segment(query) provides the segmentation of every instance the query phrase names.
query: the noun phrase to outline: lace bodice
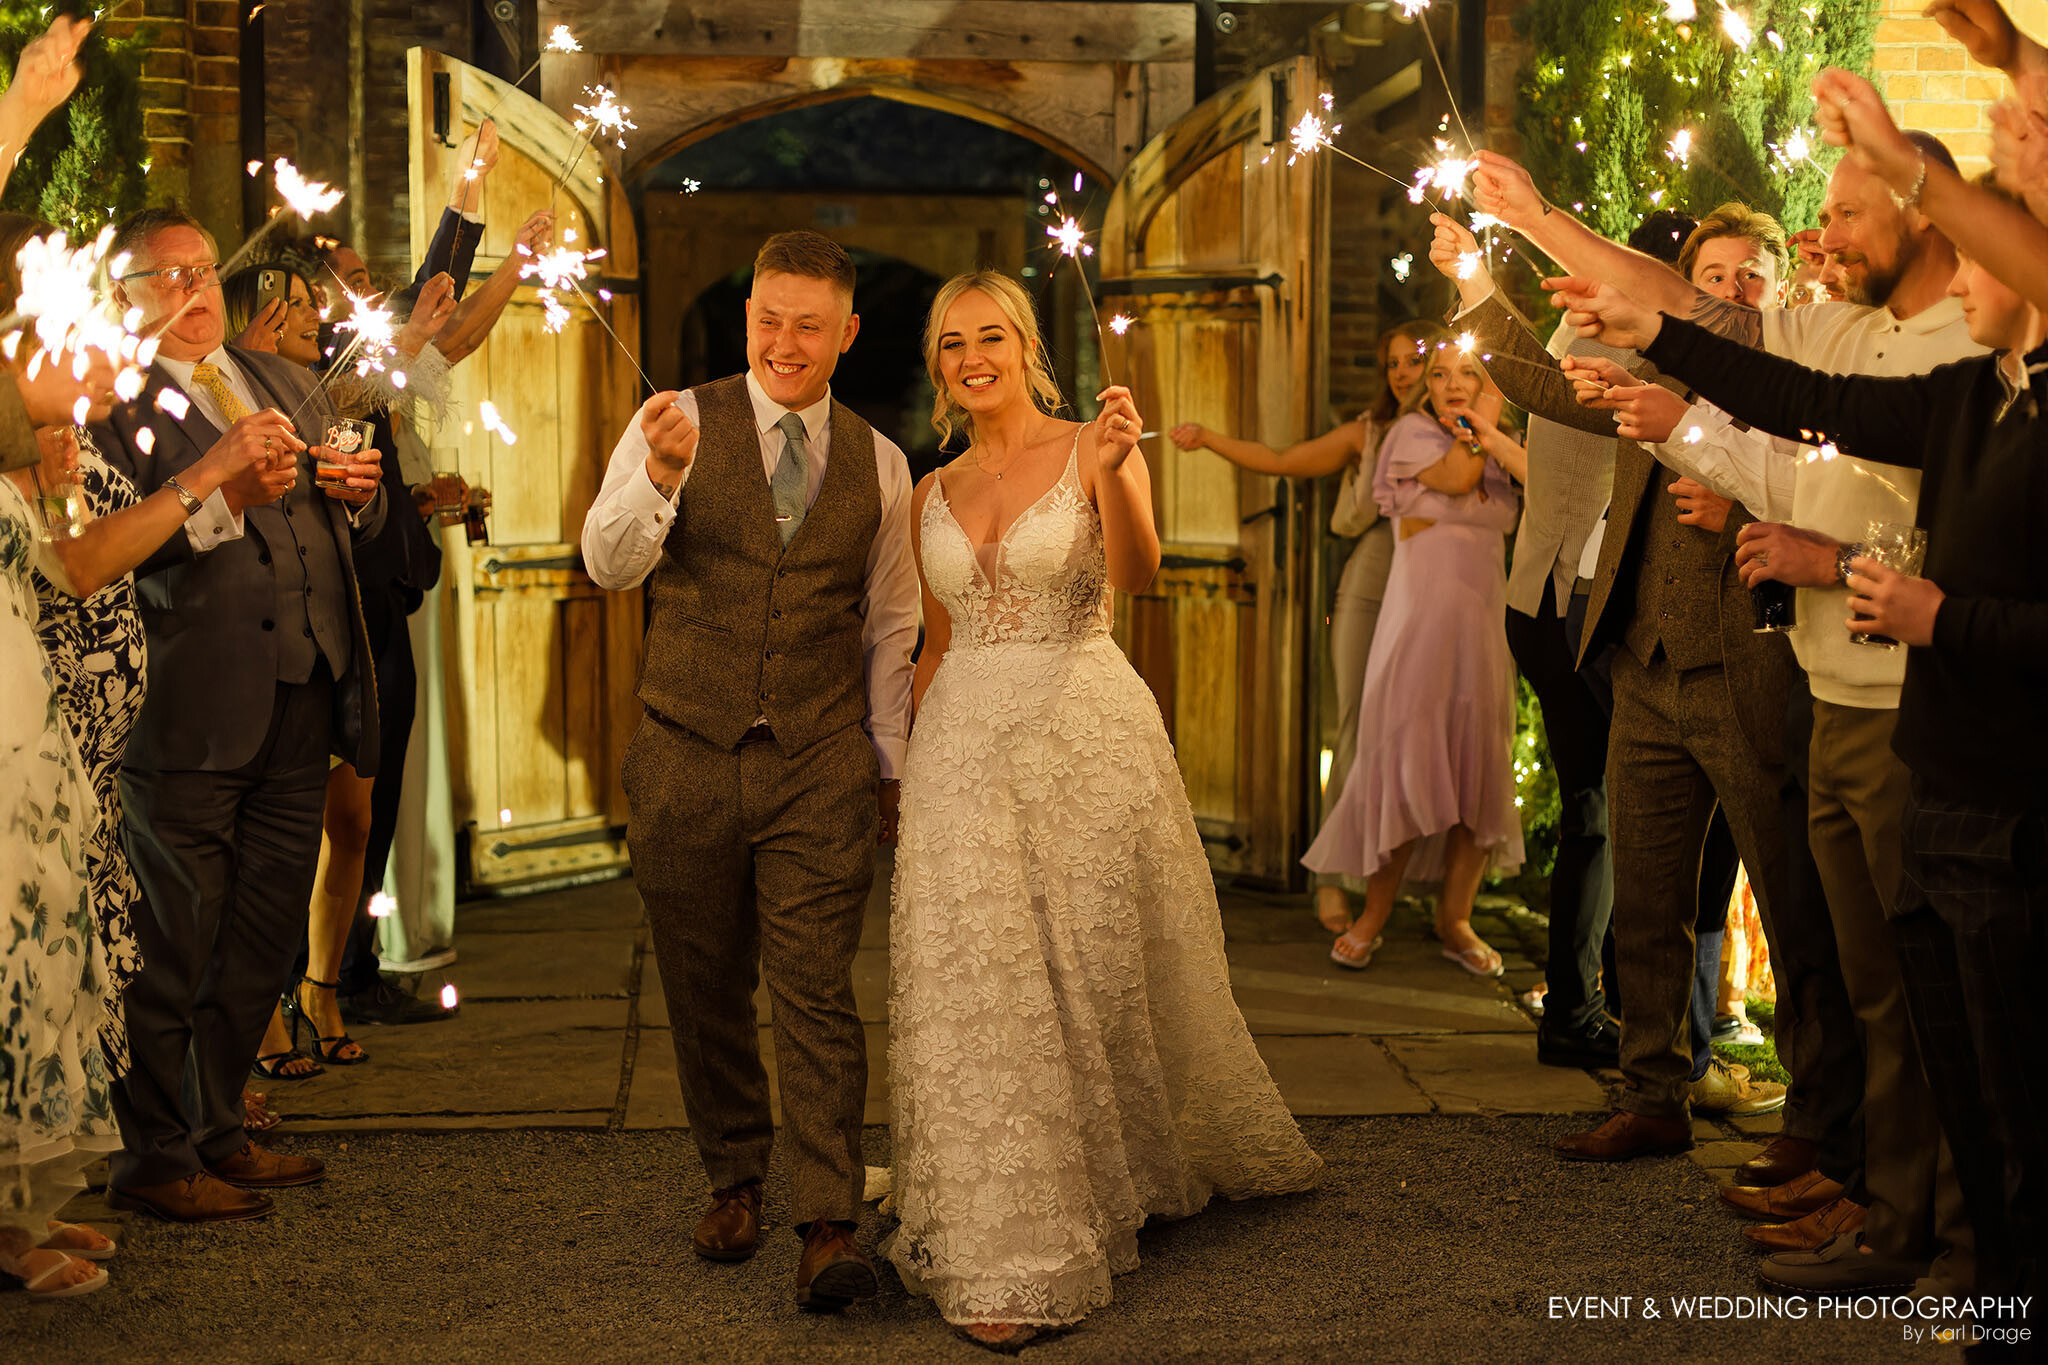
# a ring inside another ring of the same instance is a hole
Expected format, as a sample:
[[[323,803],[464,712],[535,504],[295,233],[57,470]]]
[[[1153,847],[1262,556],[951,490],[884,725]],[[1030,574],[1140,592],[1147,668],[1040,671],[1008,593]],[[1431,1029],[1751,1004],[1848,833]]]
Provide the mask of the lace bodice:
[[[936,479],[924,506],[920,529],[924,573],[932,592],[951,618],[953,650],[1014,644],[1065,643],[1109,635],[1111,610],[1099,513],[1087,496],[1078,471],[1078,434],[1063,473],[1050,489],[1016,518],[993,545],[976,547],[954,514],[941,480]]]

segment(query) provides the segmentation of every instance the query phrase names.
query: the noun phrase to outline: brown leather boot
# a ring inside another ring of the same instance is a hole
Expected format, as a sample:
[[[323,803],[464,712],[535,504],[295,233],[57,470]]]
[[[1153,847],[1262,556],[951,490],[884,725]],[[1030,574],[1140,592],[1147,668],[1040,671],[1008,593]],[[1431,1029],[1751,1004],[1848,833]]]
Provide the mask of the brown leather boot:
[[[1553,1146],[1555,1153],[1564,1159],[1593,1162],[1618,1162],[1645,1156],[1675,1155],[1691,1150],[1693,1143],[1690,1124],[1683,1117],[1658,1117],[1617,1110],[1595,1129],[1566,1138]]]
[[[1763,1151],[1736,1169],[1734,1178],[1737,1185],[1756,1187],[1777,1186],[1814,1169],[1817,1153],[1817,1143],[1805,1138],[1780,1136],[1768,1144]]]
[[[1720,1199],[1724,1204],[1748,1216],[1775,1223],[1790,1222],[1821,1209],[1843,1197],[1845,1188],[1814,1169],[1777,1186],[1729,1185],[1720,1190]]]
[[[315,1158],[283,1154],[264,1149],[249,1140],[233,1155],[207,1166],[208,1173],[226,1183],[244,1188],[273,1188],[299,1186],[316,1183],[324,1179],[324,1163]]]
[[[812,1222],[806,1233],[796,1283],[796,1301],[799,1307],[812,1312],[840,1311],[855,1300],[874,1296],[878,1286],[875,1268],[859,1247],[851,1227],[820,1219]]]
[[[181,1179],[160,1184],[107,1188],[107,1203],[114,1208],[147,1212],[168,1221],[195,1223],[261,1218],[273,1211],[273,1201],[265,1195],[237,1188],[200,1171]]]
[[[1794,1221],[1743,1228],[1743,1235],[1754,1246],[1768,1252],[1815,1252],[1839,1235],[1853,1235],[1859,1233],[1865,1221],[1865,1208],[1848,1198],[1839,1198],[1828,1205]]]
[[[759,1182],[749,1182],[736,1187],[713,1191],[711,1206],[698,1223],[693,1238],[693,1248],[699,1256],[715,1261],[736,1262],[751,1258],[757,1251],[763,1191]]]

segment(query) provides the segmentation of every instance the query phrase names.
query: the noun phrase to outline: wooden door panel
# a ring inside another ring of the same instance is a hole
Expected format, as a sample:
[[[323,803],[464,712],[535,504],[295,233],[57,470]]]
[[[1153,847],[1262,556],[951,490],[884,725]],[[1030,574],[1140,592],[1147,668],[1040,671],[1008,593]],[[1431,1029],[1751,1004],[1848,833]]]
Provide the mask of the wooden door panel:
[[[584,296],[562,295],[571,316],[561,333],[550,332],[536,286],[522,284],[484,345],[455,369],[450,413],[430,440],[437,464],[452,459],[466,478],[493,491],[489,545],[470,549],[460,532],[445,537],[450,721],[457,823],[471,830],[468,875],[472,885],[499,887],[623,866],[625,803],[617,781],[617,756],[640,713],[634,695],[643,626],[640,595],[602,593],[581,569],[581,526],[618,431],[632,414],[637,389],[632,362],[622,357],[593,308],[628,345],[638,346],[637,253],[630,211],[600,152],[587,151],[558,185],[581,140],[568,122],[522,92],[443,54],[415,48],[410,55],[414,251],[422,251],[442,208],[456,144],[493,110],[504,150],[482,196],[485,227],[475,273],[491,272],[513,249],[516,232],[536,207],[553,203],[558,241],[608,253],[592,265]],[[512,444],[484,428],[479,405],[488,399],[517,438]],[[446,138],[434,134],[436,77],[444,77]]]
[[[1285,165],[1285,131],[1314,100],[1319,86],[1314,63],[1300,58],[1263,71],[1207,100],[1135,156],[1111,198],[1103,228],[1101,304],[1137,319],[1127,335],[1108,342],[1109,369],[1132,387],[1149,426],[1162,430],[1190,421],[1281,448],[1319,430],[1326,388],[1326,265],[1321,228],[1327,211],[1327,172],[1322,158]],[[1165,558],[1157,581],[1136,600],[1120,604],[1119,640],[1160,701],[1213,865],[1267,882],[1297,884],[1310,799],[1302,700],[1308,561],[1300,530],[1305,492],[1288,481],[1244,474],[1209,452],[1182,453],[1157,440],[1147,445]]]

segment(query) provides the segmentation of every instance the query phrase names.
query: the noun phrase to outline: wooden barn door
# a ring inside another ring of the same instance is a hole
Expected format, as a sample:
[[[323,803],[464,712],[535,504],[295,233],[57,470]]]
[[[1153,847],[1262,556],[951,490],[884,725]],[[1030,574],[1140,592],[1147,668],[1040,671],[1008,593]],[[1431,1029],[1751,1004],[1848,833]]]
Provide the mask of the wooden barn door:
[[[484,346],[455,368],[451,411],[430,439],[435,463],[493,491],[489,546],[469,547],[460,526],[445,534],[443,591],[451,778],[457,826],[468,830],[467,879],[484,890],[626,867],[625,808],[616,765],[640,709],[634,695],[643,627],[640,594],[605,594],[585,575],[578,551],[583,518],[598,489],[610,447],[638,401],[636,374],[586,303],[569,296],[572,319],[560,334],[548,333],[535,286],[522,285]],[[526,216],[551,200],[551,184],[580,141],[569,122],[503,81],[438,52],[416,47],[409,52],[412,253],[422,259],[458,168],[457,149],[492,110],[503,151],[483,194],[484,235],[472,287],[503,260]],[[587,152],[554,199],[557,238],[572,229],[582,250],[607,250],[584,287],[614,333],[638,350],[638,246],[627,200],[598,152]],[[482,401],[494,403],[516,444],[486,429],[479,412]]]
[[[1327,388],[1327,159],[1319,156],[1287,165],[1286,130],[1317,101],[1319,86],[1314,62],[1297,58],[1265,70],[1207,100],[1146,146],[1127,168],[1110,201],[1102,233],[1100,307],[1136,320],[1125,336],[1107,339],[1109,372],[1132,387],[1148,426],[1162,432],[1189,421],[1282,447],[1321,428]],[[1179,453],[1163,437],[1146,443],[1164,544],[1164,567],[1149,592],[1119,605],[1119,638],[1158,698],[1178,753],[1199,827],[1217,870],[1275,884],[1299,885],[1316,750],[1308,743],[1309,683],[1309,486],[1241,472],[1210,452]]]

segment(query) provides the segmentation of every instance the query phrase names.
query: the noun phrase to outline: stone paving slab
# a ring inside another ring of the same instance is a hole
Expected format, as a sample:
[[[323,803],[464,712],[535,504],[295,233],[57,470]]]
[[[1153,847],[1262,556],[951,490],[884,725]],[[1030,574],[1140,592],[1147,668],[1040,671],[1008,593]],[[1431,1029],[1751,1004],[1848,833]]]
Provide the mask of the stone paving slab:
[[[857,1010],[863,1023],[880,1024],[887,1022],[889,967],[887,947],[858,949],[852,971]],[[645,956],[640,983],[640,1021],[645,1025],[666,1029],[672,1022],[657,962],[651,949]],[[767,1021],[770,1016],[770,1002],[765,980],[754,996],[757,1020]]]
[[[350,1126],[392,1126],[364,1120],[423,1116],[539,1115],[610,1111],[616,1103],[628,1001],[622,999],[589,1001],[468,1002],[454,1019],[435,1024],[361,1029],[359,1040],[371,1061],[355,1067],[330,1067],[325,1074],[297,1082],[251,1080],[252,1086],[269,1094],[273,1109],[285,1116],[350,1121]],[[464,1121],[449,1126],[494,1126]]]
[[[639,1033],[631,1091],[625,1118],[626,1129],[687,1128],[671,1038],[667,1029],[643,1028]],[[869,1063],[865,1122],[872,1125],[888,1123],[887,1027],[869,1024],[866,1028]],[[769,1078],[771,1110],[778,1125],[782,1123],[778,1069],[775,1060],[771,1029],[761,1028],[758,1048]]]
[[[1386,1045],[1414,1083],[1435,1100],[1441,1113],[1563,1114],[1597,1112],[1609,1107],[1605,1090],[1586,1071],[1537,1065],[1531,1040],[1521,1035],[1462,1035],[1443,1038],[1391,1038]]]
[[[1255,1038],[1256,1045],[1292,1114],[1344,1116],[1430,1114],[1431,1101],[1406,1078],[1372,1039],[1360,1037],[1311,1037],[1270,1035]]]
[[[460,941],[458,961],[444,973],[459,986],[464,1001],[540,999],[625,998],[631,993],[635,930],[612,930],[589,930],[485,933]]]
[[[507,932],[587,931],[634,930],[645,913],[635,883],[628,876],[554,891],[469,902],[458,907],[456,925],[458,953],[463,952],[471,935]]]
[[[1388,1035],[1466,1032],[1533,1032],[1535,1025],[1496,982],[1475,977],[1442,960],[1433,939],[1426,944],[1389,939],[1364,972],[1349,971],[1327,960],[1327,949],[1312,943],[1230,943],[1232,987],[1254,1033],[1340,1033]]]

